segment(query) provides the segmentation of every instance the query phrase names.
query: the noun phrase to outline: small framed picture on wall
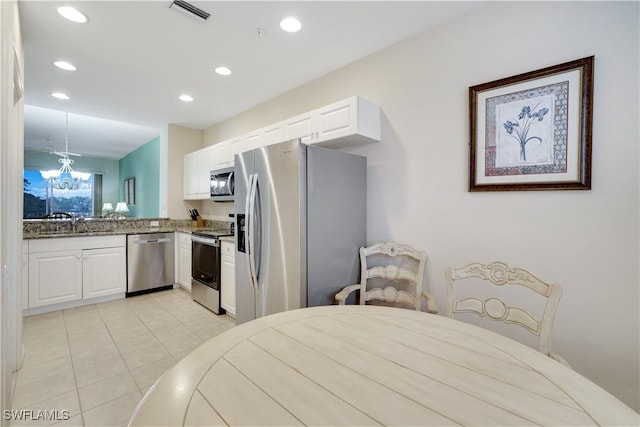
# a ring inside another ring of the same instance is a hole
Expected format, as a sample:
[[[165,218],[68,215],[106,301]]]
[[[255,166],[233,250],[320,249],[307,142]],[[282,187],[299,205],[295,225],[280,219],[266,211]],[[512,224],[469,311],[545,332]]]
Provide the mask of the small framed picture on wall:
[[[129,178],[124,181],[124,185],[125,203],[127,203],[127,205],[135,205],[135,178]]]

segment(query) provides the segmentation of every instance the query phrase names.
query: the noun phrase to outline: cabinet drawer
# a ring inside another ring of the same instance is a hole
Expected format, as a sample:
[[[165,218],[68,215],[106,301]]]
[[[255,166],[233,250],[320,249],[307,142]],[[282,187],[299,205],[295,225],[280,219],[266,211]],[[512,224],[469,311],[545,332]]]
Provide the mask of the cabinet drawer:
[[[225,241],[221,242],[221,255],[222,259],[232,264],[234,264],[235,258],[235,244],[232,242],[228,242]]]
[[[60,238],[55,238],[35,239],[29,242],[29,253],[53,252],[69,250],[79,250],[99,248],[118,247],[126,247],[126,235],[103,236],[66,237]]]
[[[179,232],[178,235],[178,240],[180,247],[189,248],[190,250],[191,246],[191,235],[192,234]]]

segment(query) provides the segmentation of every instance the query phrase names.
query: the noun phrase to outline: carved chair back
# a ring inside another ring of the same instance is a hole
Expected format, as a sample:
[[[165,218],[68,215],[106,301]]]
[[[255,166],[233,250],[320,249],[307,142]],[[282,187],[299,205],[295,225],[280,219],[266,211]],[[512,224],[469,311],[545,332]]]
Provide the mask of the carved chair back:
[[[447,267],[445,271],[447,290],[447,304],[445,315],[452,318],[454,313],[473,313],[492,320],[517,325],[538,337],[538,350],[549,357],[556,358],[550,351],[551,330],[556,310],[562,293],[561,288],[557,283],[546,283],[525,269],[511,267],[501,262],[494,262],[490,264],[473,263],[459,268]],[[536,317],[525,309],[509,305],[499,298],[495,297],[486,298],[468,297],[456,300],[454,283],[469,278],[481,279],[494,285],[498,288],[515,285],[524,287],[546,298],[546,302],[541,318]]]
[[[417,250],[409,246],[392,242],[385,242],[366,247],[360,248],[361,273],[360,288],[360,304],[363,305],[368,301],[376,300],[388,303],[397,303],[409,306],[417,310],[421,310],[422,279],[426,257],[425,252]],[[407,281],[407,286],[403,289],[399,289],[398,283],[402,281]]]

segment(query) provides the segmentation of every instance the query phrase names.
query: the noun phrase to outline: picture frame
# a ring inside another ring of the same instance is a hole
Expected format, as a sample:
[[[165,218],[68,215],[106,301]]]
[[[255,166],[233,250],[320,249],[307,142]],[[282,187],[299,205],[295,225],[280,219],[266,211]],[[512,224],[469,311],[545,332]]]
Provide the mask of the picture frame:
[[[125,203],[127,203],[127,205],[135,205],[135,178],[131,178],[124,180],[124,187]]]
[[[470,117],[469,168],[469,191],[584,190],[591,190],[591,168],[594,55],[557,65],[469,87]]]

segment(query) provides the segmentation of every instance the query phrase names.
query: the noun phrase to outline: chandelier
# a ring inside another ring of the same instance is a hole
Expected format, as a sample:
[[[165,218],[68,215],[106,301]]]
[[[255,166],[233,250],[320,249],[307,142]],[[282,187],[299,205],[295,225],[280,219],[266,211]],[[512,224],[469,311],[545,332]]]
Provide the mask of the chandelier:
[[[65,142],[65,152],[53,152],[62,157],[57,161],[62,164],[59,170],[40,171],[43,178],[51,183],[52,188],[63,190],[75,190],[82,187],[91,176],[90,173],[75,172],[71,166],[75,161],[68,156],[70,155],[81,156],[78,154],[68,152],[68,113],[66,113]]]

